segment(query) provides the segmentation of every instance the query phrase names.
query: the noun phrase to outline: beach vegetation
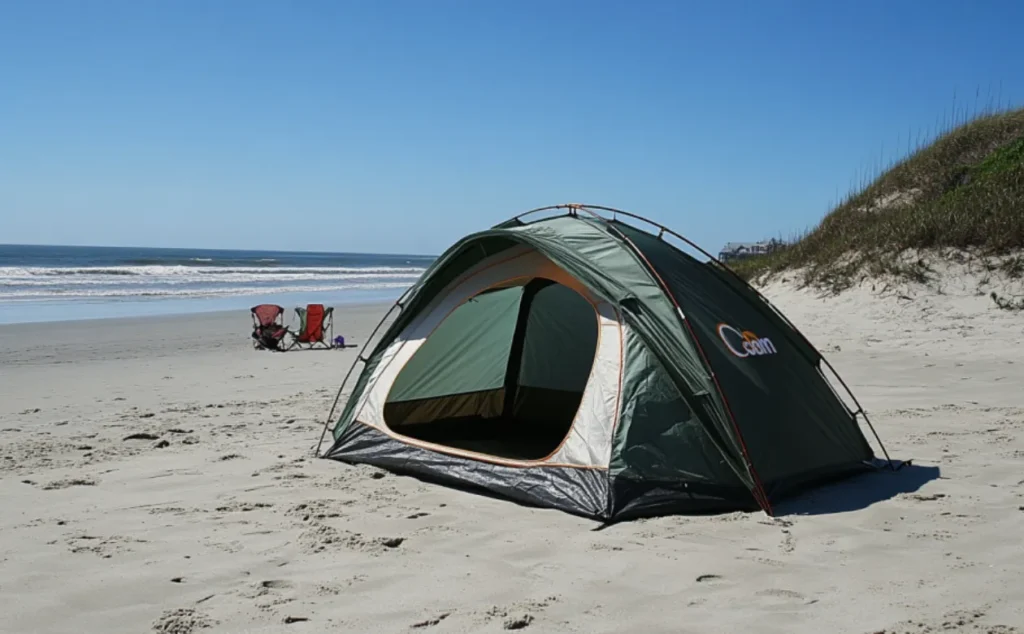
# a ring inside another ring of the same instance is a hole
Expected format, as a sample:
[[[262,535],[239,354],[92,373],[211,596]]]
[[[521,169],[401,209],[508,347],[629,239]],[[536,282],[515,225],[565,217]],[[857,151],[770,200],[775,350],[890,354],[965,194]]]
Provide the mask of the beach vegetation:
[[[728,265],[745,278],[764,280],[784,271],[798,272],[800,283],[836,293],[876,276],[889,275],[923,283],[932,275],[934,258],[970,258],[982,263],[990,271],[997,269],[1011,278],[1024,276],[1024,150],[1024,109],[986,110],[960,118],[930,142],[923,143],[848,194],[820,222],[769,255],[747,258]],[[1008,309],[1021,308],[1024,300],[1001,297],[995,304]]]

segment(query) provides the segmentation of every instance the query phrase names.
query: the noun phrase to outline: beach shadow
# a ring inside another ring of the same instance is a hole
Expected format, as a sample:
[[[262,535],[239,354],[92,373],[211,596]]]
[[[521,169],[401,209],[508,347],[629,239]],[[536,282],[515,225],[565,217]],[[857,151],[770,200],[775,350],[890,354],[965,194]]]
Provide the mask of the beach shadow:
[[[815,489],[776,504],[774,508],[776,516],[797,515],[817,515],[841,513],[864,509],[876,503],[891,499],[898,495],[917,491],[929,482],[938,479],[941,475],[939,467],[907,464],[897,471],[884,470],[868,473]]]

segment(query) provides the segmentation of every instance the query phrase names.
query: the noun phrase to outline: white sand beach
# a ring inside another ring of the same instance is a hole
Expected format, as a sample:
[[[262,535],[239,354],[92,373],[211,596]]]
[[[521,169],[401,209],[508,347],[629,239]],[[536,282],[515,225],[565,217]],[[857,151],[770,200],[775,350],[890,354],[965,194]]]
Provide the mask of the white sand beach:
[[[962,274],[941,293],[906,287],[882,296],[865,288],[827,299],[778,281],[765,291],[834,363],[867,409],[893,458],[914,462],[899,473],[876,473],[818,490],[780,506],[777,518],[758,513],[669,517],[621,523],[602,530],[587,520],[419,482],[414,479],[311,457],[335,391],[357,351],[258,353],[249,344],[249,314],[239,313],[0,326],[0,632],[132,632],[415,632],[732,633],[1018,632],[1024,623],[1024,315],[999,310]],[[336,332],[361,345],[385,307],[369,306],[338,310]]]

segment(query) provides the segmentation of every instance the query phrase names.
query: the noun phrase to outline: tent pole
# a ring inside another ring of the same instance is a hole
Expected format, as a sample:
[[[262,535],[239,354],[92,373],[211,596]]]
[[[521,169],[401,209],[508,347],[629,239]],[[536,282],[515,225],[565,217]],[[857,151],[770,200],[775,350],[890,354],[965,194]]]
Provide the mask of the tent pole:
[[[828,360],[822,355],[821,360],[829,369],[837,379],[856,406],[857,410],[854,414],[855,419],[858,413],[864,418],[865,422],[877,441],[888,464],[893,471],[897,470],[894,463],[890,457],[879,435],[875,429],[863,407],[843,379]]]
[[[328,415],[325,420],[321,436],[315,450],[314,456],[319,456],[321,447],[343,391],[357,364],[361,362],[365,363],[367,360],[364,355],[371,342],[381,327],[396,308],[402,309],[402,301],[407,293],[404,293],[391,307],[382,318],[364,343],[362,348],[346,374],[337,392]]]
[[[572,210],[580,206],[571,204],[561,204],[559,205],[553,205],[541,207],[524,212],[512,217],[511,220],[519,220],[526,216],[542,212],[564,209],[568,210],[565,215],[572,215]]]
[[[504,381],[504,397],[502,409],[502,415],[505,420],[511,419],[515,407],[519,389],[519,382],[528,325],[533,302],[538,292],[554,283],[550,280],[540,279],[535,279],[524,285],[518,309],[517,319],[512,337]]]

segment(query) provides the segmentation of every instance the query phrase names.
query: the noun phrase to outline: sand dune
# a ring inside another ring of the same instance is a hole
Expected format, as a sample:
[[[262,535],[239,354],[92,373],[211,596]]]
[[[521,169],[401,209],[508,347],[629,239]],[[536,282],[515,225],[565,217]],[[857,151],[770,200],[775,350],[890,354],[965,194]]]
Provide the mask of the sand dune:
[[[1024,382],[1024,315],[995,310],[985,295],[907,288],[881,298],[867,287],[829,300],[778,281],[766,289],[770,296],[835,363],[867,409],[894,458],[914,461],[898,474],[878,473],[820,490],[781,505],[775,519],[760,513],[661,518],[620,524],[602,530],[586,520],[430,485],[370,468],[355,468],[311,457],[320,426],[355,351],[254,353],[247,340],[247,313],[0,327],[0,500],[0,632],[431,632],[820,632],[1013,632],[1024,630]],[[340,311],[339,332],[361,344],[383,309],[378,306]]]

